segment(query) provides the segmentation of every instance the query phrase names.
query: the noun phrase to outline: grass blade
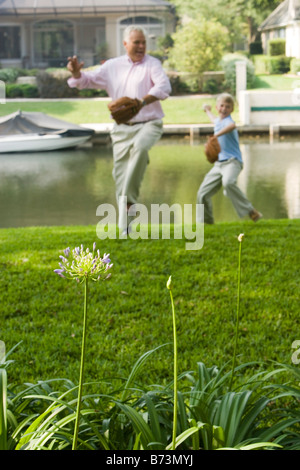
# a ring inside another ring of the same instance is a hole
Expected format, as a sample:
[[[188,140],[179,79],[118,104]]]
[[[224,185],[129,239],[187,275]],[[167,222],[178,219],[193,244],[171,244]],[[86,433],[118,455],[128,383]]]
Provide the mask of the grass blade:
[[[6,370],[0,367],[0,450],[7,450],[7,377]]]
[[[166,345],[167,344],[163,344],[153,349],[148,351],[141,356],[136,362],[132,369],[130,374],[124,387],[124,390],[122,396],[121,401],[125,401],[128,395],[130,386],[139,372],[142,368],[145,362],[151,354],[155,352]]]
[[[131,422],[135,431],[137,435],[140,435],[140,439],[142,446],[144,450],[149,450],[151,443],[155,443],[155,437],[152,432],[149,426],[145,421],[143,417],[133,408],[125,404],[119,403],[117,401],[117,404],[122,410],[126,415]]]

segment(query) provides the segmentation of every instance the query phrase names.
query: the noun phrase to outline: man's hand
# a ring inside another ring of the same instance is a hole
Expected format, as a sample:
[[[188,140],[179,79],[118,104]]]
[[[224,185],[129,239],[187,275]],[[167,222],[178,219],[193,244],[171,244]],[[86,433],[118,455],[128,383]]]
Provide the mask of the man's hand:
[[[75,78],[80,78],[81,74],[81,70],[84,64],[84,62],[78,62],[77,56],[72,56],[74,57],[68,57],[67,69],[70,71],[74,79]]]

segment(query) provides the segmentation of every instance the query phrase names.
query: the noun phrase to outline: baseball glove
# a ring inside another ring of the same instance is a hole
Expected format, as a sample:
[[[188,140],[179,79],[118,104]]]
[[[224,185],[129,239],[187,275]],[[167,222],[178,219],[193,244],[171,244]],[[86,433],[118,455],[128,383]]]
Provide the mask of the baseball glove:
[[[207,158],[208,161],[213,164],[214,162],[218,160],[218,156],[221,151],[221,149],[220,145],[216,136],[213,136],[209,137],[204,147],[205,154]]]
[[[137,99],[133,99],[128,97],[123,97],[113,101],[109,103],[108,107],[111,113],[112,117],[116,122],[118,124],[126,123],[132,119],[141,109],[141,101]]]

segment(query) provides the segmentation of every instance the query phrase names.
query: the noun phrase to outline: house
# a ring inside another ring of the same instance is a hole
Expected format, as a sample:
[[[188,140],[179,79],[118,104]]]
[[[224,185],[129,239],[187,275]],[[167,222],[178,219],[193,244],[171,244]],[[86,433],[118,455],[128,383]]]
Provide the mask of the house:
[[[259,31],[261,32],[263,48],[264,53],[267,53],[268,41],[275,38],[284,38],[286,41],[286,56],[289,57],[300,58],[300,0],[284,0],[266,19],[259,27]]]
[[[168,1],[158,0],[0,0],[0,66],[7,67],[40,68],[65,66],[68,56],[76,54],[85,63],[85,67],[91,66],[111,57],[122,54],[124,50],[122,40],[123,31],[127,25],[132,24],[142,25],[148,33],[147,44],[148,50],[154,51],[157,47],[157,39],[173,32],[175,28],[175,13],[174,8]]]

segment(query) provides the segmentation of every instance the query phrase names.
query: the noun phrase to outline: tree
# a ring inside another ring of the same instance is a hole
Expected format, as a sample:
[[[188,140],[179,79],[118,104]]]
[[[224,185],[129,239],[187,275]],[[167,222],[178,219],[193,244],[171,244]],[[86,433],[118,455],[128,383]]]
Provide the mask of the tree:
[[[196,74],[200,74],[205,71],[216,70],[219,62],[224,52],[226,45],[227,29],[219,23],[215,21],[208,21],[201,17],[196,19],[187,21],[183,25],[178,27],[176,33],[173,34],[174,45],[170,52],[169,57],[170,65],[180,72],[187,72]]]
[[[247,24],[247,30],[248,44],[255,40],[257,35],[257,29],[263,21],[283,0],[235,0],[236,10],[239,17],[243,19]]]
[[[246,36],[249,43],[256,39],[258,27],[262,22],[283,0],[209,0],[209,3],[202,0],[172,0],[172,3],[176,6],[179,17],[186,15],[192,18],[196,15],[201,15],[208,20],[213,18],[227,28],[232,50],[234,43],[241,42]]]

